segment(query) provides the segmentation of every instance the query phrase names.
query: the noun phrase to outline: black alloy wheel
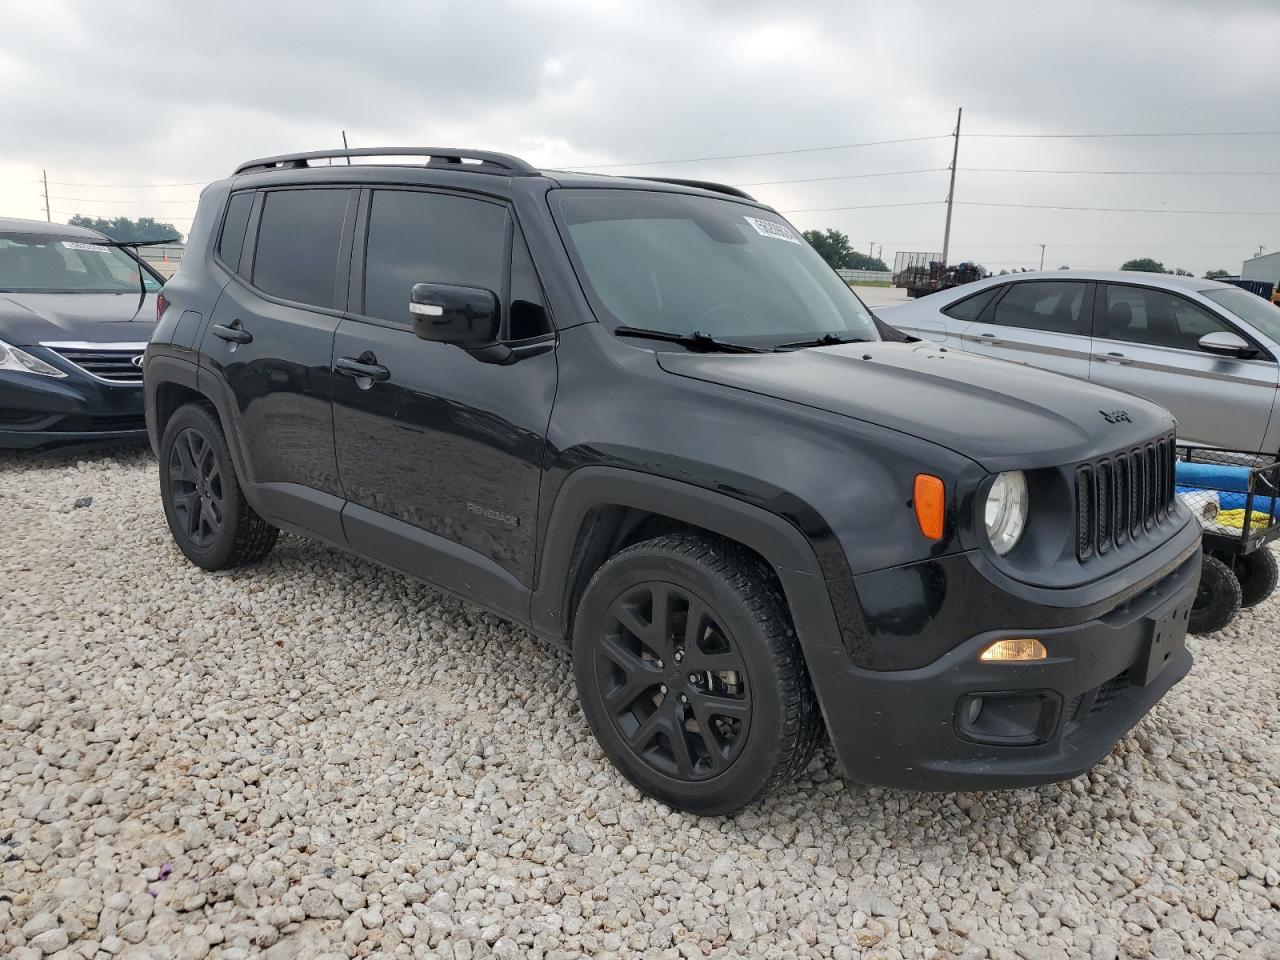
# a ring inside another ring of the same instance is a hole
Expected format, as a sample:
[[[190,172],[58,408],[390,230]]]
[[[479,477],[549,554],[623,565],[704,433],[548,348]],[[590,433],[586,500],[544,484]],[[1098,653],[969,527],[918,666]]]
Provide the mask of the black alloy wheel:
[[[206,570],[222,570],[256,562],[271,552],[280,531],[258,515],[246,501],[219,418],[209,407],[192,402],[178,408],[166,422],[160,438],[158,455],[160,490],[166,520],[176,544],[189,561]]]
[[[818,707],[786,601],[771,567],[739,545],[700,531],[668,533],[628,546],[611,556],[594,572],[577,606],[571,639],[575,678],[585,719],[612,764],[639,789],[672,807],[705,816],[731,813],[792,781],[808,764],[822,730]]]
[[[737,758],[747,740],[752,714],[752,703],[745,665],[737,644],[704,600],[677,584],[649,582],[635,586],[618,596],[607,611],[603,634],[595,646],[597,678],[611,722],[633,753],[660,773],[686,781],[698,781],[724,773]]]
[[[194,546],[206,547],[213,542],[222,526],[225,514],[223,484],[220,466],[211,444],[196,428],[186,428],[178,436],[170,451],[168,481],[176,520]]]

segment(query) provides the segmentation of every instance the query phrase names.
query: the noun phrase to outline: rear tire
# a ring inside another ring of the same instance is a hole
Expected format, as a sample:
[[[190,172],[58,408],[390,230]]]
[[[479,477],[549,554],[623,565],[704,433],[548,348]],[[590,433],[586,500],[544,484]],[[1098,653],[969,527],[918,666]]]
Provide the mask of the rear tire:
[[[1246,608],[1254,606],[1268,599],[1274,591],[1280,578],[1280,564],[1273,553],[1264,547],[1251,553],[1233,558],[1231,565],[1232,569],[1240,583],[1242,596],[1241,605]]]
[[[1206,554],[1202,559],[1201,577],[1189,619],[1188,632],[1199,635],[1221,630],[1233,620],[1241,608],[1241,585],[1229,566],[1215,557]]]
[[[729,542],[698,534],[670,534],[622,550],[600,567],[585,590],[574,621],[573,652],[575,675],[585,718],[610,760],[636,787],[673,807],[703,815],[732,813],[792,779],[808,765],[821,730],[817,705],[788,610],[771,570],[753,555]]]
[[[280,531],[257,515],[244,499],[223,430],[215,415],[199,404],[188,404],[178,409],[167,422],[160,444],[159,459],[161,493],[166,519],[176,544],[191,562],[208,571],[228,569],[256,562],[270,553]]]

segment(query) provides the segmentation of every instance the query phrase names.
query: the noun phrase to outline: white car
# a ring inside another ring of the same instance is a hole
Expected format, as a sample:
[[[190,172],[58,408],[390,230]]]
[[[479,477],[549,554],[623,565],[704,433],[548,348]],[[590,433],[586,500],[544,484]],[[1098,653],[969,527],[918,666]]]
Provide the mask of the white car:
[[[1272,454],[1280,452],[1280,393],[1280,308],[1245,290],[1220,282],[1174,275],[1111,271],[1062,270],[996,276],[936,293],[907,303],[874,309],[883,320],[906,333],[971,353],[1019,362],[1138,394],[1168,408],[1176,417],[1181,441]]]

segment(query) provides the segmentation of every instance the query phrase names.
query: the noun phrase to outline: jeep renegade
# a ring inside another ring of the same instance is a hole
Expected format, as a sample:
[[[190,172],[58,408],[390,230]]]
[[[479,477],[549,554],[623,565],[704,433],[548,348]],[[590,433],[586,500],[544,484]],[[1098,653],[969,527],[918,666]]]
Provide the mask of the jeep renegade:
[[[506,154],[421,148],[373,148],[256,159],[204,190],[181,267],[164,289],[145,362],[146,414],[167,522],[182,553],[208,571],[252,563],[270,552],[280,528],[329,543],[434,583],[570,649],[584,717],[610,760],[639,788],[675,807],[706,814],[732,812],[799,774],[824,731],[850,779],[905,788],[959,790],[1033,785],[1075,777],[1093,766],[1192,666],[1183,639],[1200,569],[1199,526],[1174,496],[1174,420],[1158,405],[1014,363],[975,357],[905,337],[879,321],[780,215],[735,188],[705,182],[545,172]]]

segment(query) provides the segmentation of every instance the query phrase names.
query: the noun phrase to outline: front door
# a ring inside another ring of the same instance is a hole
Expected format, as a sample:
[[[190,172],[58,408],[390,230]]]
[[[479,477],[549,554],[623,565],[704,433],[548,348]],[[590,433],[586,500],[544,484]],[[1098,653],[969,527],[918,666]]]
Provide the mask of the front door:
[[[509,616],[525,617],[535,560],[537,502],[545,437],[557,380],[555,342],[532,261],[506,204],[439,191],[371,190],[362,252],[363,276],[353,293],[353,317],[342,321],[335,339],[334,429],[341,486],[350,502],[344,511],[344,527],[352,547],[402,569],[468,595]],[[455,346],[421,340],[414,335],[409,310],[410,290],[417,282],[438,282],[488,288],[498,294],[503,308],[505,337],[515,348],[512,363],[485,363]],[[373,377],[358,375],[372,367]]]
[[[1053,280],[1011,281],[962,333],[964,349],[975,354],[1013,361],[1083,379],[1088,379],[1090,347],[1088,332],[1090,283],[1083,281]]]
[[[238,421],[228,441],[240,444],[251,483],[268,486],[260,492],[267,510],[281,519],[312,527],[306,517],[294,515],[290,502],[309,512],[303,504],[316,502],[313,491],[318,491],[338,502],[319,534],[340,539],[337,514],[341,493],[332,441],[331,364],[333,337],[342,316],[337,304],[347,296],[349,232],[354,218],[356,192],[342,188],[308,188],[266,191],[259,195],[243,257],[237,257],[237,277],[227,284],[216,305],[202,342],[203,358],[228,395],[233,417]]]
[[[1177,419],[1179,440],[1238,450],[1261,451],[1277,390],[1277,363],[1263,351],[1249,359],[1218,356],[1199,350],[1198,340],[1207,333],[1227,331],[1246,336],[1221,317],[1202,306],[1167,290],[1124,284],[1104,284],[1098,293],[1090,380],[1143,396],[1169,409]]]

